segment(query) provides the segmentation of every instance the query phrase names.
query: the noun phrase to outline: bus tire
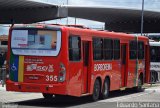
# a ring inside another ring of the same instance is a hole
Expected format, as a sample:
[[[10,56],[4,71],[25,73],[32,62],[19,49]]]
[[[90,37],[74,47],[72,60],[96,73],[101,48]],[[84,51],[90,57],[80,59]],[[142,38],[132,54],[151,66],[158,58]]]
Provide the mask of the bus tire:
[[[107,79],[105,79],[104,82],[101,95],[101,98],[104,99],[108,98],[109,92],[109,87],[110,89],[109,84],[109,80]]]
[[[152,75],[151,78],[151,83],[155,83],[156,81],[156,79],[154,75]]]
[[[155,83],[156,81],[156,71],[152,70],[151,73],[150,77],[151,83]]]
[[[92,98],[93,101],[97,101],[99,99],[100,93],[100,83],[98,79],[96,79],[94,85],[93,91]]]
[[[62,95],[57,95],[56,93],[55,98],[58,99],[62,99],[67,97],[68,96]]]
[[[144,88],[142,88],[143,82],[143,77],[139,77],[138,82],[138,86],[136,87],[136,91],[139,92],[143,92],[144,90]]]
[[[43,93],[42,94],[45,99],[52,99],[53,98],[53,94]]]

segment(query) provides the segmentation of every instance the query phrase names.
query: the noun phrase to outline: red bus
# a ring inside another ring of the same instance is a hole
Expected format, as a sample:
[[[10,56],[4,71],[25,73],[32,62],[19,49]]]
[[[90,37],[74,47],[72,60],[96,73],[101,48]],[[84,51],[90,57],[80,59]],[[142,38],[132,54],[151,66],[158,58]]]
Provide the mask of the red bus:
[[[142,90],[142,85],[149,82],[149,49],[149,41],[147,37],[141,36],[135,36],[123,33],[119,33],[104,31],[100,31],[82,28],[71,27],[54,25],[14,25],[10,30],[9,36],[8,49],[8,73],[6,83],[6,91],[29,92],[38,92],[42,93],[45,98],[51,98],[54,94],[55,96],[64,95],[76,96],[78,97],[82,96],[91,95],[93,100],[97,100],[101,97],[102,98],[108,98],[109,91],[118,90],[124,88],[135,88],[138,90]]]

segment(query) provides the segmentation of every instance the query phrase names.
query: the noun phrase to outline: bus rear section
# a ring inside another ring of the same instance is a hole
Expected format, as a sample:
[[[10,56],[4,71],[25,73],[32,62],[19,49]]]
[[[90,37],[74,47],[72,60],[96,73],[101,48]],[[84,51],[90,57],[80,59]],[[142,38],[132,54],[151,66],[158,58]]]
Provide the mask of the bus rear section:
[[[151,83],[155,83],[160,81],[160,42],[156,42],[154,41],[155,42],[150,42],[150,75],[151,73],[150,77],[150,81]]]
[[[48,28],[50,29],[44,28],[35,28],[37,27],[31,28],[23,27],[19,28],[17,27],[13,27],[10,33],[9,55],[8,61],[9,65],[9,73],[8,78],[6,82],[7,83],[6,88],[7,91],[11,91],[30,92],[36,92],[60,94],[66,94],[66,87],[65,83],[66,77],[65,62],[65,58],[61,57],[62,53],[65,54],[65,51],[61,51],[62,36],[61,29],[59,28]]]

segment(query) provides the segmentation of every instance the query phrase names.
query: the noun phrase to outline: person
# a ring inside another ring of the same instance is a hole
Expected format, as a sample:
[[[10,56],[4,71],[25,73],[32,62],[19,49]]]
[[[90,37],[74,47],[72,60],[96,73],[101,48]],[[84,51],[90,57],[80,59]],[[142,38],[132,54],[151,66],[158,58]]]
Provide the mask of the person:
[[[6,62],[7,52],[4,52],[3,56],[4,62],[3,60],[3,65],[6,65]]]
[[[6,54],[7,56],[6,52],[2,52],[0,55],[0,67],[1,67],[5,64],[6,60]]]
[[[2,71],[3,61],[4,61],[3,58],[2,54],[0,54],[0,82],[1,84],[2,76],[2,72],[1,69]]]
[[[52,41],[51,43],[51,47],[52,49],[56,49],[56,46],[57,42],[56,41]]]
[[[2,68],[4,61],[3,55],[1,53],[0,55],[0,68]]]

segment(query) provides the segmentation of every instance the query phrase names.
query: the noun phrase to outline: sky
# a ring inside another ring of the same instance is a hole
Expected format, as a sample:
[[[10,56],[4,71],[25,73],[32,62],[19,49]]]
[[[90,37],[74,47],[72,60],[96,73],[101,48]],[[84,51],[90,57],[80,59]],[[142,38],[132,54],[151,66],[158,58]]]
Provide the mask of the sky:
[[[142,7],[142,0],[68,0],[68,5],[74,5],[83,6],[81,5],[90,6],[95,6],[112,7],[128,8],[130,9],[141,9]],[[91,21],[82,19],[76,18],[76,24],[83,25],[85,25],[87,27],[99,29],[103,29],[104,27],[104,23],[102,22]],[[144,0],[144,10],[149,10],[160,11],[160,0]],[[54,4],[63,5],[67,5],[67,0],[33,0],[36,1],[41,2],[45,2]],[[54,23],[63,24],[67,24],[67,20],[66,18],[64,19],[60,19],[52,21],[45,21],[45,23]],[[8,34],[8,27],[1,25],[0,26],[0,35],[4,34]],[[75,18],[68,18],[68,24],[75,24]]]

